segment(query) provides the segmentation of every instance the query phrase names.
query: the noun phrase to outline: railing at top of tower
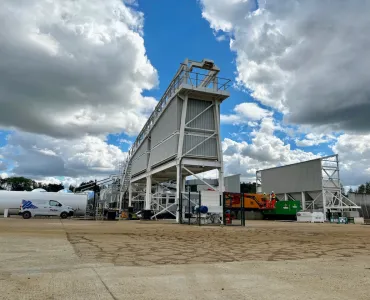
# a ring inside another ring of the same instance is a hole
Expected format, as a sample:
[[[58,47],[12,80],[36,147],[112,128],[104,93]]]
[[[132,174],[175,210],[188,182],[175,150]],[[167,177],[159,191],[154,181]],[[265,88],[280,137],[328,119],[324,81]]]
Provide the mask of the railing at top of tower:
[[[181,66],[179,71],[172,81],[159,102],[158,103],[130,149],[127,156],[124,169],[126,171],[128,165],[133,155],[136,151],[160,115],[168,103],[176,93],[179,88],[183,85],[186,84],[196,88],[202,88],[211,90],[216,91],[227,90],[231,85],[231,80],[215,76],[210,73],[206,74],[199,73],[185,70],[181,70]]]

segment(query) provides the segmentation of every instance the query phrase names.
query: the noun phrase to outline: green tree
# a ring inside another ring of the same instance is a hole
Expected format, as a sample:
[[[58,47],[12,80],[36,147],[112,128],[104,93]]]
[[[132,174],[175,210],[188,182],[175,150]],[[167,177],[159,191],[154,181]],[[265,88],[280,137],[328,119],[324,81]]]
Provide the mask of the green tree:
[[[48,184],[45,189],[48,192],[57,192],[65,188],[64,187],[62,184]]]
[[[240,184],[240,192],[243,193],[256,193],[256,184],[255,182],[251,183],[252,182],[246,183],[244,182]]]
[[[13,191],[30,191],[33,189],[34,185],[34,184],[33,180],[23,177],[8,177],[10,178],[6,178],[4,184],[7,187],[5,188]]]
[[[358,193],[365,193],[366,191],[366,186],[363,184],[362,184],[358,187],[357,192]]]
[[[365,187],[365,192],[366,194],[370,194],[370,182],[366,182]]]
[[[5,190],[6,186],[7,186],[6,183],[6,179],[5,178],[1,178],[0,176],[0,188],[1,190]]]
[[[76,188],[76,192],[81,191],[81,189],[94,190],[94,185],[95,181],[93,180],[91,180],[87,182],[83,182]],[[95,192],[100,192],[100,188],[97,184]]]

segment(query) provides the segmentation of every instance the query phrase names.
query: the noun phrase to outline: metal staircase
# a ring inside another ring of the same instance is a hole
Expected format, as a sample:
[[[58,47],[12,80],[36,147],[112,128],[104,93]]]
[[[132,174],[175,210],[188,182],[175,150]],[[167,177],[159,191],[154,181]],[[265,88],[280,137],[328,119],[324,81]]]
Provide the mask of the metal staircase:
[[[122,175],[121,180],[122,183],[120,188],[121,202],[124,194],[127,190],[128,189],[131,178],[131,174],[132,162],[130,157],[128,157],[126,161],[125,167]]]
[[[93,212],[92,205],[91,204],[87,204],[84,217],[85,220],[93,218],[94,214],[93,216]]]

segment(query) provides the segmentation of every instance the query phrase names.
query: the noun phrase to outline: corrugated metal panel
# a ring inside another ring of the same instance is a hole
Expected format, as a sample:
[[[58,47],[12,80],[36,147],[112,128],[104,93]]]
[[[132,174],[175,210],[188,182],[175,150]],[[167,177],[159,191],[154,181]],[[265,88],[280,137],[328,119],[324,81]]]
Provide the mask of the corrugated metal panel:
[[[276,194],[281,193],[289,193],[305,191],[315,191],[322,190],[321,159],[309,161],[297,164],[264,170],[261,171],[262,187],[262,191],[267,193],[274,191]]]
[[[210,107],[208,110],[203,113],[197,118],[188,124],[187,126],[193,128],[199,128],[203,129],[214,130],[215,128],[214,108],[209,106],[212,106],[212,102],[208,101],[192,99],[189,98],[188,103],[187,114],[186,119],[186,123],[193,119],[195,117],[202,112],[208,107]]]
[[[204,184],[204,182],[198,179],[191,179],[186,181],[186,185],[200,185]],[[218,186],[218,179],[204,179],[204,181],[211,185],[216,186]]]
[[[178,115],[178,104],[177,106],[179,100],[176,98],[169,103],[167,108],[162,114],[151,131],[151,146],[152,148],[178,130],[179,124],[179,119],[182,119]]]
[[[177,117],[178,115],[177,120],[178,120],[177,127],[179,130],[181,123],[182,110],[183,104],[183,100],[182,100],[178,98],[177,99]]]
[[[361,206],[360,215],[360,216],[365,218],[366,219],[370,219],[370,195],[368,194],[349,193],[349,197],[347,197],[357,205]]]
[[[148,142],[148,141],[146,138],[141,145],[137,150],[134,155],[133,154],[132,160],[135,160],[142,155],[147,152]]]
[[[289,199],[292,200],[292,199],[301,201],[302,199],[302,192],[299,192],[295,193],[289,193]],[[284,193],[282,194],[276,194],[276,197],[280,200],[284,200],[285,195]],[[306,195],[307,201],[309,201],[308,196],[309,195]],[[266,193],[270,193],[272,191],[266,191]]]
[[[208,211],[211,212],[215,213],[217,212],[221,213],[222,211],[222,197],[219,192],[215,191],[201,191],[201,204],[208,207]]]
[[[187,153],[187,152],[201,142],[205,140],[210,136],[206,134],[202,135],[191,135],[187,134],[189,135],[185,135],[184,142],[183,152],[188,154],[186,155],[189,156],[193,156],[206,157],[204,158],[211,157],[217,157],[217,147],[216,138],[214,137],[209,139],[198,146],[193,150],[189,153]]]
[[[150,165],[153,166],[163,161],[167,160],[171,157],[177,154],[178,146],[178,134],[172,135],[179,129],[181,118],[181,108],[179,112],[179,106],[182,106],[179,98],[174,98],[168,105],[168,106],[159,119],[153,128],[151,132],[151,150]]]
[[[136,160],[132,162],[132,167],[131,171],[132,175],[134,175],[138,173],[140,173],[146,170],[147,166],[147,155],[142,155],[141,157]]]
[[[153,149],[151,150],[150,163],[151,166],[155,165],[159,163],[168,159],[173,156],[177,156],[178,139],[179,135],[177,134],[165,142],[159,145]]]
[[[146,170],[147,166],[147,154],[148,140],[145,140],[136,152],[133,157],[132,162],[132,167],[131,171],[132,175],[134,175],[141,172]]]
[[[224,183],[225,191],[227,192],[240,193],[240,174],[236,174],[238,175],[227,176],[229,177],[224,177]]]

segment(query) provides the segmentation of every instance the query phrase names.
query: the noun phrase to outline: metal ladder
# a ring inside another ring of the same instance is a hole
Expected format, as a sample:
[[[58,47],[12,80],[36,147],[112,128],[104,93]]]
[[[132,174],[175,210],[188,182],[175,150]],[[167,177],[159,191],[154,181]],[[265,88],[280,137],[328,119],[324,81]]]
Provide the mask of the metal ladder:
[[[91,211],[86,208],[85,214],[84,217],[85,221],[87,219],[89,219],[92,217],[90,215]]]
[[[131,178],[131,173],[132,163],[130,159],[128,162],[127,160],[127,165],[125,169],[123,177],[123,181],[122,185],[121,192],[124,193],[127,191]]]
[[[104,220],[104,207],[101,207],[100,209],[99,205],[97,205],[95,215],[95,220]]]
[[[91,215],[92,209],[92,208],[90,204],[87,204],[86,206],[84,218],[85,220],[93,218],[92,217],[92,213]]]

